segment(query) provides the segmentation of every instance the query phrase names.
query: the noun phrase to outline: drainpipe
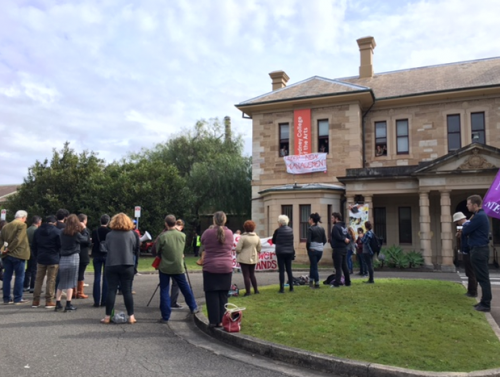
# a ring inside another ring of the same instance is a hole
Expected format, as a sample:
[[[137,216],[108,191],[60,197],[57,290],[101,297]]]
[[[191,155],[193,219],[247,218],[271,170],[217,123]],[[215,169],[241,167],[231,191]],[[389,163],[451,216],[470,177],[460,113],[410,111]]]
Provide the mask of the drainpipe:
[[[365,169],[366,167],[366,148],[365,143],[366,133],[365,118],[366,116],[370,111],[374,105],[376,100],[372,90],[370,90],[370,92],[373,101],[371,105],[368,109],[362,116],[362,168]]]

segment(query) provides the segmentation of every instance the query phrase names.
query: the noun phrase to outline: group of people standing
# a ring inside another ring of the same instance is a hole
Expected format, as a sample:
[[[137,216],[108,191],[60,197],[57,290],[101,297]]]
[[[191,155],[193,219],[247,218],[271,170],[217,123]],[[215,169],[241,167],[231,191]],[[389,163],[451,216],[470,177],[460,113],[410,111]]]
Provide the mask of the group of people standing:
[[[94,289],[94,307],[106,306],[106,315],[101,322],[108,323],[113,308],[118,287],[122,291],[130,323],[135,323],[132,293],[132,284],[135,266],[140,246],[139,235],[134,231],[135,226],[130,218],[121,212],[111,218],[107,215],[101,216],[101,226],[91,234],[87,227],[87,216],[83,214],[75,215],[64,209],[59,209],[56,214],[47,216],[41,224],[38,216],[33,217],[33,224],[28,230],[26,224],[27,212],[22,210],[16,212],[14,221],[4,225],[0,232],[0,243],[2,247],[2,261],[5,268],[3,283],[3,303],[17,305],[27,303],[23,296],[23,283],[25,279],[25,263],[32,258],[36,268],[32,307],[36,308],[40,306],[42,286],[46,278],[45,297],[45,307],[57,311],[71,312],[77,309],[72,303],[73,298],[89,298],[84,292],[84,272],[90,261],[90,246],[94,259],[95,274]],[[13,300],[11,293],[11,279],[15,276],[13,293]],[[61,303],[64,290],[66,294],[66,303],[64,307]]]

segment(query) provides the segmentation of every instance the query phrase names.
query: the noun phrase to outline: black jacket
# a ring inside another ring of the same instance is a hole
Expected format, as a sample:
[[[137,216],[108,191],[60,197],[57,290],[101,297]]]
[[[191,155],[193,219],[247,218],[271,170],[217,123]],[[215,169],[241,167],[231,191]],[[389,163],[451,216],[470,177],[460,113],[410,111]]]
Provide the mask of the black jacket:
[[[348,244],[345,243],[345,239],[347,238],[351,239],[347,227],[346,227],[344,222],[338,222],[333,226],[331,234],[331,240],[330,240],[332,248],[333,249],[347,248]]]
[[[73,236],[67,235],[61,232],[61,256],[70,256],[77,253],[80,253],[80,245],[90,241],[88,234],[84,235],[81,233],[77,233]]]
[[[99,251],[99,246],[100,242],[105,241],[107,234],[112,231],[111,230],[110,228],[102,226],[99,227],[92,232],[92,257],[106,257],[108,253],[103,253]]]
[[[276,254],[285,255],[289,254],[292,255],[296,252],[294,251],[293,236],[293,230],[288,226],[282,226],[275,230],[273,236],[272,241],[275,246],[275,250]]]
[[[91,244],[90,235],[90,231],[86,228],[81,232],[83,236],[87,238],[87,240],[83,242],[80,243],[80,264],[89,264],[90,262],[89,251]]]
[[[35,231],[32,244],[32,249],[35,257],[38,264],[45,265],[54,265],[59,264],[61,244],[60,235],[62,231],[55,226],[47,223],[44,223]]]
[[[326,244],[327,241],[325,231],[323,228],[317,225],[312,225],[314,226],[309,227],[307,233],[307,238],[306,247],[307,251],[310,251],[310,246],[311,242],[315,242],[319,243]]]

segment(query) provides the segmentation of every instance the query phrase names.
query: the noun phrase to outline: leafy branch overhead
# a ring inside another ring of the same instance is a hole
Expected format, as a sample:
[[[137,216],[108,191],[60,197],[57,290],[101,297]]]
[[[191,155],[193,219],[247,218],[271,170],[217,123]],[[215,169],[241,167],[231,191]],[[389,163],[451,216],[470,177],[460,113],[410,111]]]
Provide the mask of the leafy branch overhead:
[[[93,151],[84,151],[78,154],[66,142],[60,151],[54,149],[51,160],[37,161],[29,169],[28,174],[16,195],[10,197],[6,207],[11,215],[18,209],[26,209],[30,215],[46,216],[54,213],[60,208],[65,208],[74,213],[87,213],[91,227],[97,226],[101,215],[105,213],[112,215],[122,211],[132,216],[134,205],[143,207],[140,227],[154,235],[161,231],[166,213],[173,213],[195,228],[199,223],[199,216],[220,210],[239,215],[249,215],[251,208],[251,158],[242,156],[242,141],[240,136],[232,137],[228,118],[223,125],[218,119],[198,121],[194,127],[162,143],[108,164]]]

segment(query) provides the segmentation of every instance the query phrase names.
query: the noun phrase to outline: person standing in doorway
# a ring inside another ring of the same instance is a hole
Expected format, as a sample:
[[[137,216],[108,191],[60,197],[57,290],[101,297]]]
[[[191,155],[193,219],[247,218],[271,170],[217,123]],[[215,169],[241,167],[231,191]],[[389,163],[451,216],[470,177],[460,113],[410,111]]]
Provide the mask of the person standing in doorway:
[[[470,249],[468,245],[467,237],[463,234],[462,230],[464,226],[469,225],[466,216],[462,212],[458,212],[453,215],[453,221],[457,227],[457,231],[456,235],[459,245],[459,249],[462,254],[465,271],[466,275],[468,278],[468,286],[466,296],[471,297],[477,297],[477,291],[478,283],[475,276],[473,267],[470,258]]]
[[[468,245],[470,248],[470,259],[473,266],[476,278],[482,290],[482,295],[481,300],[478,304],[474,305],[475,310],[483,312],[490,312],[492,296],[488,262],[489,262],[489,221],[487,216],[482,208],[482,198],[478,195],[472,195],[467,198],[467,208],[473,215],[470,221],[462,230],[462,234],[468,238]]]

